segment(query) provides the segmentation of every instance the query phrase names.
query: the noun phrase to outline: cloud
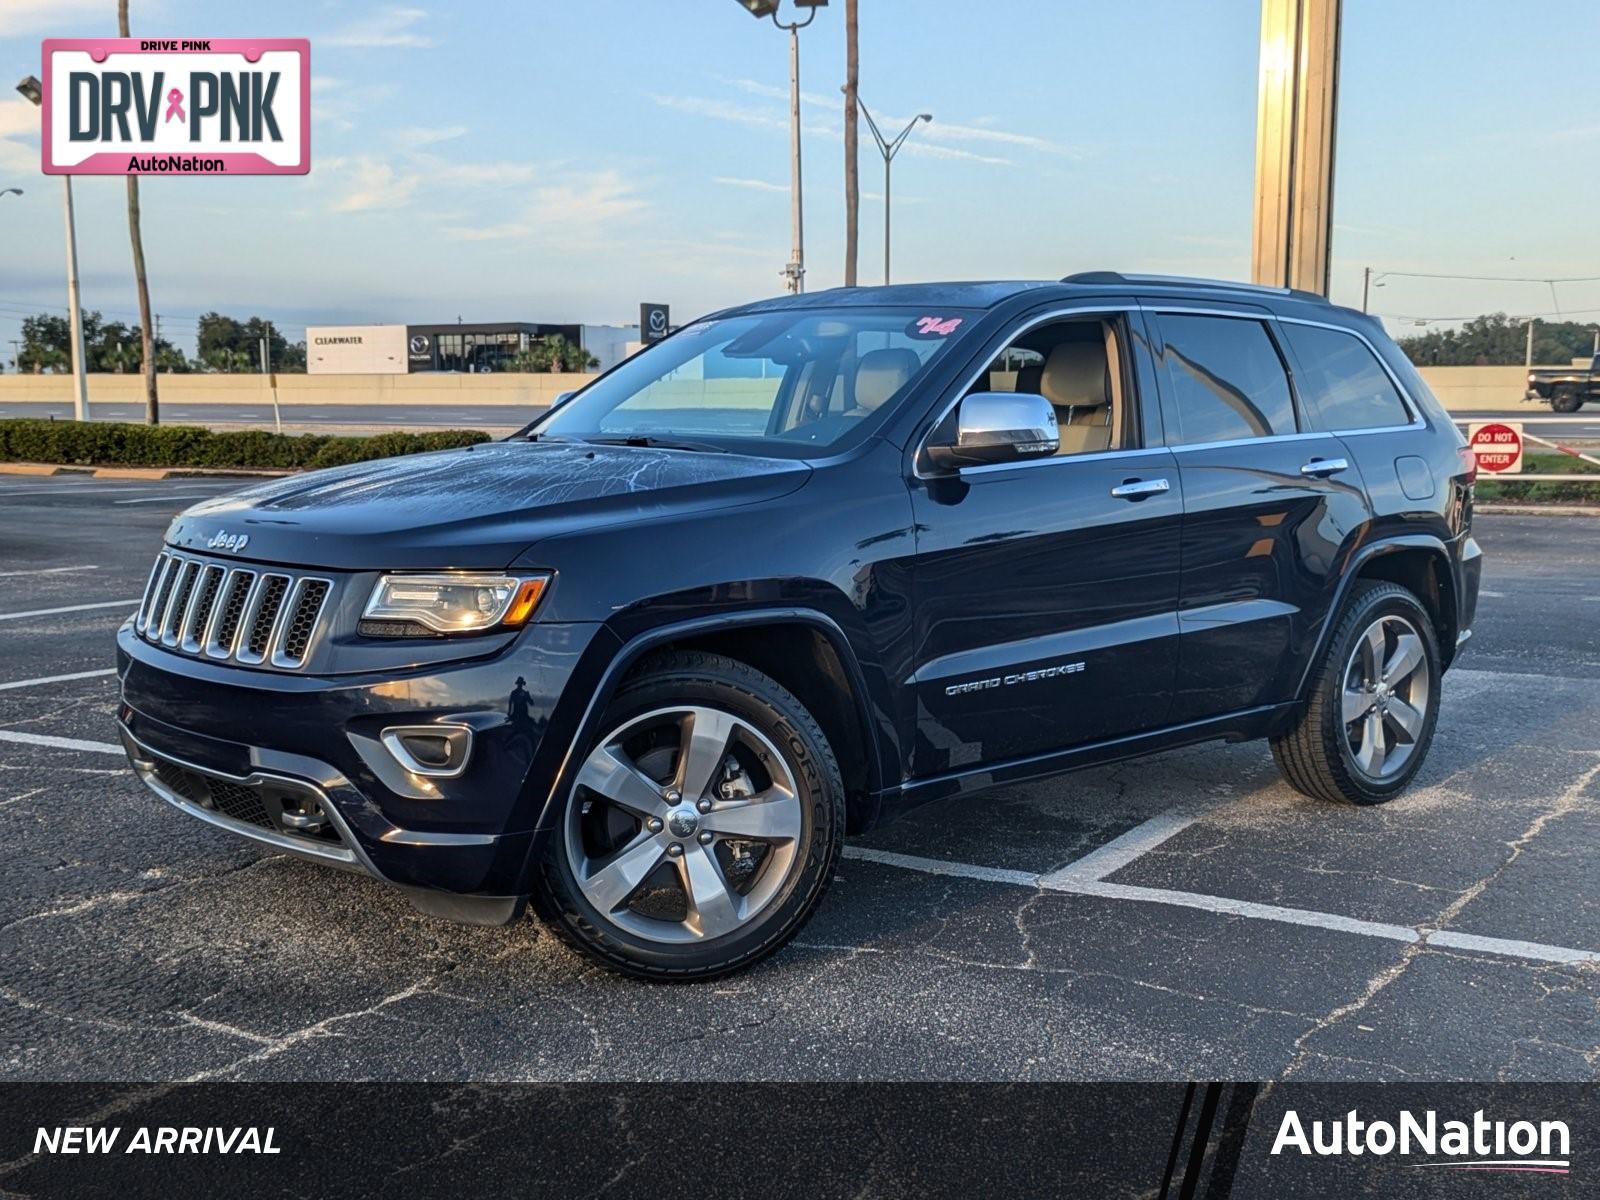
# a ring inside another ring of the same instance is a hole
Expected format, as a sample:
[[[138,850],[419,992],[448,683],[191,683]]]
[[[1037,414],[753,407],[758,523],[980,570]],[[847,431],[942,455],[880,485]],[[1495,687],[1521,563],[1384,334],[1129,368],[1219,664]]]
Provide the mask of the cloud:
[[[618,231],[639,223],[650,211],[650,205],[638,192],[635,184],[624,179],[620,173],[610,169],[564,177],[534,189],[529,205],[518,220],[487,225],[453,225],[440,231],[447,237],[460,241],[524,240],[529,239],[554,242],[564,247],[579,249],[613,240]]]
[[[0,37],[9,37],[36,31],[59,29],[67,22],[86,16],[103,16],[107,6],[100,0],[6,0],[0,7]]]
[[[315,101],[311,106],[313,122],[341,131],[354,130],[363,114],[393,97],[399,89],[392,83],[352,84],[341,78],[313,74],[311,81],[311,91]]]
[[[788,114],[772,110],[758,109],[732,101],[711,99],[699,97],[652,94],[651,99],[658,106],[689,114],[757,128],[787,131],[790,123]],[[822,137],[841,137],[841,126],[831,122],[814,121],[802,123],[804,133]]]
[[[364,156],[355,160],[333,159],[324,161],[323,167],[341,171],[348,166],[352,177],[348,190],[330,206],[333,212],[348,213],[399,208],[409,203],[422,181],[420,175],[403,176],[389,163]]]
[[[366,48],[425,48],[434,44],[432,39],[414,28],[428,17],[427,11],[416,8],[391,6],[377,11],[342,28],[317,39],[320,44],[325,45]]]
[[[714,177],[713,182],[722,185],[766,192],[787,194],[789,190],[788,185],[769,182],[764,180],[748,178],[724,177]]]
[[[34,173],[40,169],[40,152],[38,146],[40,123],[39,110],[25,99],[19,97],[9,100],[0,100],[0,172]]]
[[[467,133],[467,127],[460,125],[444,127],[413,127],[405,130],[404,139],[415,146],[429,145],[462,137]]]

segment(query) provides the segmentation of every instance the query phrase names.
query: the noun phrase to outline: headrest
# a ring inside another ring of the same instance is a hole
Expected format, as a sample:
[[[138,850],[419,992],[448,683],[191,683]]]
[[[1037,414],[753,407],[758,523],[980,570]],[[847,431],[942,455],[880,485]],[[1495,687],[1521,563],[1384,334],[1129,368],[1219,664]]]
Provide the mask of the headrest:
[[[871,351],[861,356],[855,372],[854,401],[861,410],[873,411],[899,391],[920,369],[921,361],[915,352],[906,348],[885,348]]]
[[[1043,365],[1031,364],[1020,368],[1017,373],[1014,390],[1019,393],[1039,394],[1043,370]]]
[[[1054,406],[1096,408],[1107,405],[1110,399],[1107,384],[1107,358],[1103,343],[1066,342],[1053,348],[1044,364],[1039,391]]]

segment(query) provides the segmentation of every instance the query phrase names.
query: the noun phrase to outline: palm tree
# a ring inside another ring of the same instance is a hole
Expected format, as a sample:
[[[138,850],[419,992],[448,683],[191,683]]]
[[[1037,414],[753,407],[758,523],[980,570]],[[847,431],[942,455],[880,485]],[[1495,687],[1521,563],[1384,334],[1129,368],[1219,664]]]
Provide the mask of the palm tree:
[[[145,382],[148,424],[159,425],[159,411],[154,334],[142,239],[138,177],[130,173],[126,178],[128,219],[140,314],[142,368]],[[118,0],[119,33],[122,38],[129,38],[129,0]]]
[[[857,0],[846,0],[845,15],[847,50],[847,75],[844,87],[845,101],[844,117],[846,230],[844,284],[855,287],[857,280],[859,195],[857,151],[859,63]]]

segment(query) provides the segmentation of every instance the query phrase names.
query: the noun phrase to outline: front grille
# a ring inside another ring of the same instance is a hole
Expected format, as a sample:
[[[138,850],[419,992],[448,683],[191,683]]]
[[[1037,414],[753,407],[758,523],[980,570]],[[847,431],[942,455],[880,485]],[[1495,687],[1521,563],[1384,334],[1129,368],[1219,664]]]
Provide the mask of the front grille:
[[[303,666],[323,624],[333,586],[331,580],[282,571],[263,571],[164,550],[152,570],[134,627],[145,640],[184,653],[249,665],[292,670]]]
[[[230,820],[276,833],[327,845],[340,845],[340,835],[326,816],[319,797],[309,789],[285,780],[274,779],[243,781],[224,777],[151,754],[145,770],[167,789],[192,804]]]

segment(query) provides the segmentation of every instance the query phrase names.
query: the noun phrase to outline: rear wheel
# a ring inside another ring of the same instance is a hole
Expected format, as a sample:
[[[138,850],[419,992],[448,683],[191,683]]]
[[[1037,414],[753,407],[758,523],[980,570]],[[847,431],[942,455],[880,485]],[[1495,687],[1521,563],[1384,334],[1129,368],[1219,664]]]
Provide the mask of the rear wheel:
[[[657,979],[700,979],[739,969],[773,952],[797,932],[819,901],[834,871],[844,830],[844,792],[835,758],[816,721],[793,695],[762,673],[730,658],[698,652],[674,652],[655,659],[627,684],[608,708],[541,859],[541,886],[534,901],[553,929],[584,954],[620,972]]]
[[[1357,804],[1380,804],[1402,791],[1420,767],[1430,746],[1437,718],[1440,670],[1436,637],[1429,613],[1409,590],[1393,583],[1365,582],[1356,584],[1314,679],[1310,700],[1293,731],[1272,741],[1273,754],[1286,780],[1301,792],[1325,800]]]
[[[1555,388],[1551,401],[1552,410],[1559,413],[1568,414],[1576,412],[1581,409],[1585,401],[1585,397],[1581,389],[1573,385],[1562,385]]]

